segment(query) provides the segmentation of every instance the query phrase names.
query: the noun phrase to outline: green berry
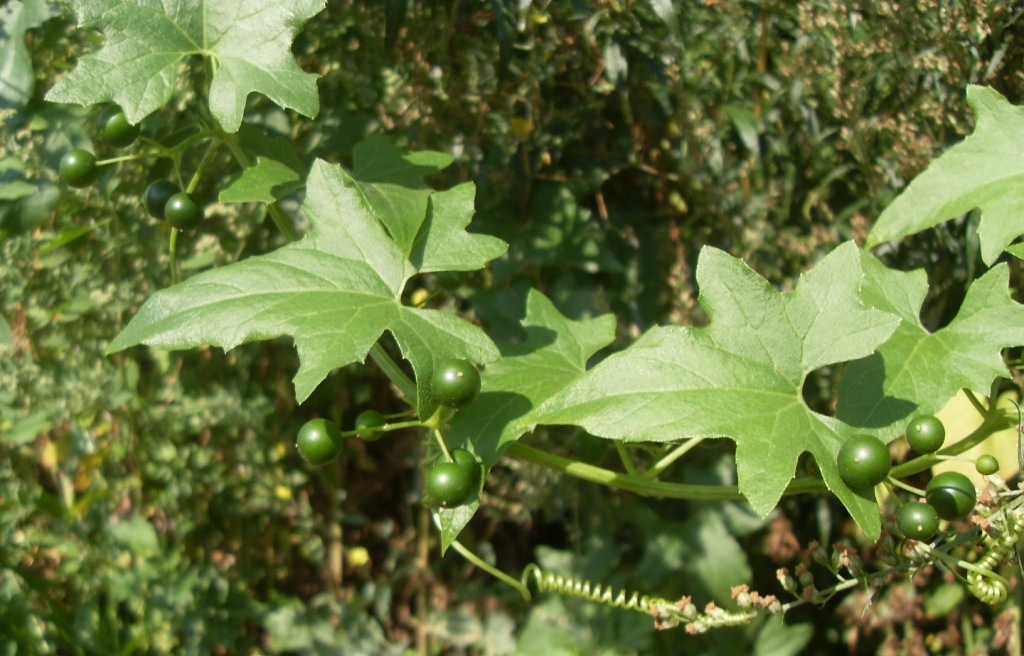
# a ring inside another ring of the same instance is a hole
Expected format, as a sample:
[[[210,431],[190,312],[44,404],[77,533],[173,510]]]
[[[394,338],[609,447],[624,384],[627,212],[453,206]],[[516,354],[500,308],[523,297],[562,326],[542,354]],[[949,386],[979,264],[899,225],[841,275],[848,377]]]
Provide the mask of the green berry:
[[[847,440],[840,449],[837,458],[837,463],[840,475],[844,482],[851,488],[864,489],[871,488],[884,480],[888,475],[890,468],[890,455],[886,446],[877,438],[871,435],[858,435]]]
[[[471,472],[465,467],[455,462],[442,462],[433,466],[428,472],[424,483],[425,497],[428,505],[450,508],[463,505],[469,500],[474,491],[474,486]]]
[[[62,158],[59,165],[59,174],[63,181],[70,186],[76,188],[83,188],[94,182],[98,175],[98,169],[95,156],[91,152],[77,148],[68,151]]]
[[[935,508],[926,503],[914,501],[906,504],[897,512],[897,526],[906,537],[918,540],[928,541],[937,533],[939,525],[939,517]]]
[[[201,223],[203,216],[202,208],[196,203],[187,192],[180,192],[171,196],[165,204],[164,213],[166,220],[174,227],[182,230],[196,227]]]
[[[945,437],[945,430],[941,420],[932,415],[918,415],[911,419],[906,428],[906,435],[908,442],[913,449],[919,453],[926,454],[936,452],[942,447]]]
[[[358,436],[365,440],[371,441],[379,439],[383,434],[380,428],[387,422],[381,413],[375,410],[370,409],[362,412],[355,418],[355,429]]]
[[[157,180],[150,184],[144,192],[144,203],[148,213],[155,218],[162,220],[165,218],[165,209],[169,199],[180,191],[177,185],[167,180]]]
[[[324,419],[314,419],[307,422],[300,430],[297,437],[296,446],[301,456],[309,463],[315,465],[321,465],[326,464],[338,458],[344,450],[343,439],[336,424]]]
[[[457,359],[449,359],[440,362],[434,370],[431,379],[431,389],[435,397],[443,405],[455,408],[464,406],[474,400],[480,391],[481,381],[480,376],[473,364],[465,360]]]
[[[97,122],[98,136],[102,141],[119,148],[131,145],[137,139],[141,127],[129,123],[123,111],[118,106],[107,106],[101,110],[97,116]]]
[[[975,463],[976,469],[980,474],[988,476],[994,475],[999,471],[1000,465],[998,459],[994,456],[987,454],[978,457]]]
[[[972,511],[976,502],[976,491],[972,482],[963,473],[948,471],[939,474],[933,477],[926,486],[926,498],[929,504],[933,506],[941,518],[949,520],[964,517]]]

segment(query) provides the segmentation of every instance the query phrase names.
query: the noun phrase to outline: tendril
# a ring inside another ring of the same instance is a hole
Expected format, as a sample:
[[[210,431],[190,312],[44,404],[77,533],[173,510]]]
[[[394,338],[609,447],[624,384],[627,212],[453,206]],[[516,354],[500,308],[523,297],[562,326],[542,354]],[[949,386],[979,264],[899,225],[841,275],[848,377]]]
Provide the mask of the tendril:
[[[982,559],[975,563],[967,575],[968,589],[976,597],[987,604],[994,605],[1002,603],[1008,598],[1009,584],[1003,577],[992,571],[1002,563],[1008,561],[1011,554],[1016,552],[1016,547],[1024,530],[1024,512],[1007,512],[1004,532],[998,537],[986,534],[984,542],[988,550]]]
[[[764,612],[773,613],[782,612],[782,607],[774,597],[765,598],[759,597],[760,605],[740,612],[732,612],[709,603],[703,613],[699,612],[688,596],[674,602],[663,598],[641,594],[590,581],[582,578],[563,575],[544,571],[536,564],[530,564],[523,571],[521,583],[525,588],[532,579],[539,593],[555,593],[606,605],[611,607],[628,609],[651,615],[654,619],[656,628],[665,629],[684,624],[689,633],[701,633],[716,627],[744,625]]]
[[[553,592],[607,605],[613,607],[630,609],[649,614],[653,604],[672,604],[666,600],[652,597],[635,592],[630,595],[624,588],[617,592],[612,586],[592,583],[579,577],[571,577],[541,570],[539,566],[531,563],[524,570],[521,581],[525,586],[532,579],[541,593]]]

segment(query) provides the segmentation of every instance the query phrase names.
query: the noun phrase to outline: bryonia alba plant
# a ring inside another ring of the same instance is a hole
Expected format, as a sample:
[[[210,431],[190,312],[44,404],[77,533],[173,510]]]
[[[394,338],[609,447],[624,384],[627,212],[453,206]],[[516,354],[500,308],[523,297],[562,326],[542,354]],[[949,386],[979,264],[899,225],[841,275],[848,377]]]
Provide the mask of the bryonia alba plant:
[[[741,623],[905,570],[935,563],[966,574],[967,589],[990,604],[1005,602],[1010,583],[995,568],[1011,559],[1024,526],[1020,495],[994,476],[984,496],[947,476],[924,492],[902,481],[1018,422],[982,395],[1010,374],[1002,351],[1024,345],[1024,309],[1011,297],[1009,257],[1024,257],[1019,201],[1024,173],[1024,112],[987,87],[969,87],[966,98],[977,119],[974,134],[942,155],[886,209],[863,246],[845,242],[803,274],[793,291],[780,292],[740,260],[709,246],[697,257],[696,276],[708,326],[659,326],[590,367],[593,357],[614,342],[615,316],[571,320],[537,289],[528,291],[524,342],[497,345],[482,328],[461,316],[405,301],[410,282],[422,274],[477,271],[507,251],[502,239],[467,231],[474,215],[475,185],[469,181],[436,191],[423,181],[454,162],[446,152],[403,152],[378,135],[357,145],[351,168],[319,159],[307,167],[286,139],[269,136],[244,121],[246,99],[255,92],[313,121],[318,113],[317,75],[302,71],[289,51],[293,36],[324,7],[324,0],[271,3],[256,8],[239,0],[177,4],[170,10],[111,0],[72,0],[81,27],[101,31],[107,43],[82,59],[48,94],[49,101],[99,107],[111,142],[129,147],[141,121],[171,101],[183,62],[198,54],[204,77],[195,90],[193,132],[169,145],[144,134],[125,155],[97,162],[89,152],[71,151],[60,169],[70,186],[87,186],[100,168],[129,159],[168,159],[174,180],[155,180],[146,197],[148,212],[184,229],[203,220],[191,196],[216,150],[227,149],[239,172],[218,194],[220,203],[261,203],[289,244],[179,281],[172,264],[172,285],[153,294],[109,345],[109,354],[142,344],[162,349],[223,348],[285,336],[293,339],[300,361],[293,388],[301,404],[333,370],[373,359],[410,409],[403,417],[371,416],[346,433],[321,420],[298,435],[298,447],[313,464],[341,455],[343,439],[419,427],[429,447],[422,466],[442,543],[530,596],[529,586],[650,612],[660,628],[684,624],[692,631]],[[797,595],[785,603],[774,595],[737,590],[738,610],[698,609],[682,595],[676,601],[628,594],[530,566],[519,580],[480,559],[457,540],[478,509],[487,472],[505,457],[520,458],[590,482],[653,497],[695,500],[743,499],[762,517],[772,512],[785,494],[835,495],[866,535],[917,541],[911,550],[891,548],[894,567],[869,573],[847,557],[831,570],[849,574],[827,591],[780,571],[780,591]],[[977,209],[980,254],[988,269],[972,283],[955,319],[933,333],[918,318],[930,285],[923,272],[891,270],[871,249]],[[961,390],[967,391],[982,421],[965,441],[891,465],[886,445],[902,437],[909,419],[936,413]],[[571,425],[616,444],[626,473],[570,460],[519,440],[542,425]],[[674,482],[670,466],[704,440],[730,440],[735,446],[735,487]],[[808,374],[824,367],[843,367],[833,416],[810,409],[801,391]],[[939,531],[933,505],[941,494],[939,517],[975,516],[980,529]],[[299,215],[286,213],[276,202],[301,189],[301,217],[309,227],[298,235]],[[194,170],[184,170],[182,152],[206,148]],[[408,365],[411,379],[382,342],[387,333]],[[649,462],[632,445],[661,445],[660,457]],[[798,463],[809,455],[816,466],[797,477]],[[878,484],[892,492],[879,507]],[[107,121],[113,104],[117,135]],[[846,445],[870,444],[856,453]]]

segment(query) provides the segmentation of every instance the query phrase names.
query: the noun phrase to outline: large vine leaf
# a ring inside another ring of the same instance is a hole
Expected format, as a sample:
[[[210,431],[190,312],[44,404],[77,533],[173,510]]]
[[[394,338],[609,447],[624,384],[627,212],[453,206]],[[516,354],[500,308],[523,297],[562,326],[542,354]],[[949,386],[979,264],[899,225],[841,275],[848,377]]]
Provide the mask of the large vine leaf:
[[[301,240],[267,255],[255,257],[197,276],[153,295],[110,346],[111,353],[139,343],[175,349],[210,344],[229,349],[244,342],[293,335],[302,362],[294,380],[298,401],[304,400],[331,370],[363,359],[385,330],[390,331],[413,368],[418,382],[428,380],[436,362],[447,357],[465,357],[482,364],[498,357],[498,350],[481,330],[457,316],[434,310],[405,307],[400,298],[407,279],[417,271],[408,260],[409,253],[396,243],[363,194],[370,188],[386,201],[389,192],[377,183],[358,182],[339,166],[317,161],[310,171],[304,208],[313,230]],[[428,416],[436,406],[421,385],[419,397],[420,416]],[[447,215],[434,218],[444,223]]]
[[[805,374],[817,368],[866,356],[893,334],[899,318],[862,304],[857,293],[863,277],[857,247],[847,242],[802,276],[795,291],[781,294],[739,260],[713,248],[702,249],[697,268],[701,304],[713,320],[707,328],[665,327],[652,329],[632,346],[606,359],[535,411],[531,418],[538,423],[576,424],[596,435],[624,441],[664,441],[701,437],[727,437],[735,440],[739,490],[762,516],[773,510],[792,478],[799,455],[809,451],[815,458],[825,482],[869,535],[880,535],[879,513],[871,494],[849,489],[838,475],[835,459],[841,445],[855,430],[841,421],[815,413],[805,404],[801,391]]]
[[[928,290],[926,275],[922,270],[906,273],[888,269],[869,253],[863,253],[861,261],[866,275],[861,297],[871,306],[900,317],[901,324],[892,337],[873,354],[848,365],[840,383],[837,416],[848,423],[877,430],[891,436],[900,434],[910,413],[937,413],[962,387],[977,391],[988,391],[994,378],[1009,375],[1000,353],[1001,349],[1024,344],[1024,307],[1012,300],[1008,287],[1009,270],[1006,264],[999,264],[972,283],[957,315],[948,325],[932,334],[921,325],[919,314]]]
[[[170,101],[183,60],[197,54],[209,60],[212,77],[209,89],[209,105],[212,114],[226,131],[238,130],[249,93],[260,92],[278,104],[312,118],[319,112],[318,75],[302,71],[290,53],[291,42],[304,22],[324,9],[325,0],[299,0],[255,3],[242,0],[206,0],[163,2],[156,0],[69,0],[82,28],[94,28],[105,34],[106,42],[98,52],[81,57],[76,68],[59,81],[47,95],[47,100],[88,105],[111,101],[121,106],[130,122],[135,124]]]
[[[1024,108],[1012,106],[1000,93],[986,87],[968,86],[967,100],[977,117],[974,133],[933,161],[926,170],[915,178],[910,184],[880,216],[867,240],[867,247],[918,232],[977,208],[981,208],[982,216],[978,230],[983,260],[989,264],[995,261],[1009,243],[1024,232],[1024,213],[1020,209],[1024,199]]]
[[[507,446],[536,426],[529,413],[547,399],[585,374],[587,361],[596,352],[614,340],[615,321],[612,315],[577,321],[569,320],[540,292],[532,290],[528,293],[526,315],[522,322],[527,336],[523,342],[502,347],[502,358],[487,366],[481,376],[481,391],[479,397],[455,416],[448,434],[449,445],[455,448],[465,448],[476,454],[487,470],[496,463]],[[474,502],[454,509],[441,509],[437,512],[443,553],[471,519],[480,503]]]

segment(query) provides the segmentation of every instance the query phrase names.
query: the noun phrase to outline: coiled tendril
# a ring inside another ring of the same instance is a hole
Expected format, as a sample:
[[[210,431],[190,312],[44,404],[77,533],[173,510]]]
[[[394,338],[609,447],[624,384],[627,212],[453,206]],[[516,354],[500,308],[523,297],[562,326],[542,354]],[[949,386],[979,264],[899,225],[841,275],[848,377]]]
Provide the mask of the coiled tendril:
[[[665,629],[684,624],[689,633],[701,633],[715,627],[742,625],[749,622],[768,608],[767,601],[764,609],[734,612],[709,604],[704,612],[699,612],[689,598],[685,597],[676,602],[635,592],[631,594],[625,590],[594,583],[579,577],[572,577],[544,571],[536,564],[529,564],[523,572],[520,584],[526,588],[531,578],[540,593],[553,592],[615,607],[633,610],[651,615],[657,628]],[[773,607],[771,612],[780,612]]]
[[[968,589],[978,599],[988,604],[994,605],[1004,602],[1008,596],[1008,581],[992,571],[1014,552],[1024,530],[1024,512],[1008,512],[1006,514],[1005,531],[997,538],[987,534],[984,543],[990,548],[981,560],[973,564],[967,575]]]
[[[633,592],[630,596],[624,588],[617,593],[613,587],[593,583],[579,577],[571,577],[544,571],[537,565],[532,563],[523,570],[522,581],[523,585],[527,585],[531,577],[540,593],[553,592],[607,605],[613,607],[630,609],[651,614],[653,605],[674,605],[666,600]]]

